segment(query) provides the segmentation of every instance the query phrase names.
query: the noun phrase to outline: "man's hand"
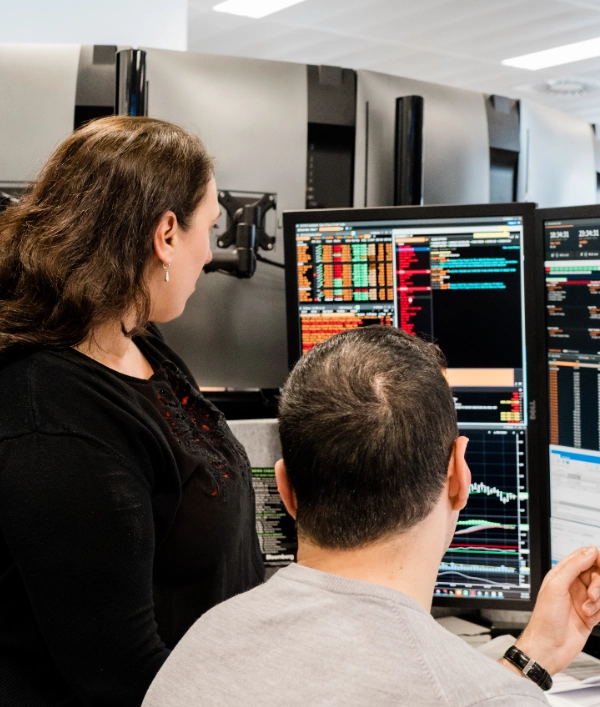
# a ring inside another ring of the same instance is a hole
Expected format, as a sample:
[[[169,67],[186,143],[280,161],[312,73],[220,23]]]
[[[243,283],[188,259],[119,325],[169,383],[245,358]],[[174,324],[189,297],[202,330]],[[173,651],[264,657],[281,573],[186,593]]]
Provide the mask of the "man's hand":
[[[530,622],[516,644],[518,648],[538,663],[552,675],[568,666],[582,649],[592,629],[600,620],[600,552],[596,546],[582,548],[572,553],[559,562],[546,576],[541,587]]]

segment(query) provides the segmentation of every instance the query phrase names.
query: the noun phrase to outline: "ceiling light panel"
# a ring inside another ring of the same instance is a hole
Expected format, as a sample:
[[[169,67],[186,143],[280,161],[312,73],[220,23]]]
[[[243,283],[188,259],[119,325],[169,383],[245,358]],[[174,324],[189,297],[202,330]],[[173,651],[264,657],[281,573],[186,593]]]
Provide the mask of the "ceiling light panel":
[[[600,56],[600,38],[596,38],[587,40],[509,59],[502,61],[503,65],[532,70],[538,70],[583,60]]]
[[[306,0],[227,0],[213,7],[215,11],[258,19],[305,1]]]

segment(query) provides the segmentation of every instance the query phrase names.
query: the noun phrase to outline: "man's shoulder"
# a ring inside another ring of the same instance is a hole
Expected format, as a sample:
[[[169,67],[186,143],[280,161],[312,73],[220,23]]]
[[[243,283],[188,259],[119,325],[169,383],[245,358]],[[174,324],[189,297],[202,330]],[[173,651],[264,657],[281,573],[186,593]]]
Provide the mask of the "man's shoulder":
[[[442,629],[414,600],[390,589],[293,566],[279,571],[269,582],[214,608],[198,620],[174,650],[148,694],[144,707],[177,707],[201,692],[203,705],[227,704],[236,707],[250,702],[267,706],[285,703],[289,705],[344,703],[348,707],[363,705],[450,705],[457,707],[486,706],[486,701],[503,694],[511,697],[513,705],[543,705],[542,693]],[[200,675],[207,670],[212,675],[210,692]],[[286,666],[283,674],[275,665]]]

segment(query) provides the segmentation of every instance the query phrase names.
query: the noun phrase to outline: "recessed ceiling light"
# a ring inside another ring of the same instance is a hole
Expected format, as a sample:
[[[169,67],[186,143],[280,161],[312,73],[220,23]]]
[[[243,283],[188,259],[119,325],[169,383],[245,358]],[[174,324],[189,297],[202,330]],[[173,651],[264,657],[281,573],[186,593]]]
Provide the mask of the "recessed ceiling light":
[[[600,38],[596,38],[558,47],[529,54],[501,61],[503,65],[532,70],[537,70],[551,67],[600,56]]]
[[[298,4],[305,0],[227,0],[215,6],[214,5],[213,10],[226,13],[255,18],[261,18],[291,6]]]
[[[532,86],[534,90],[544,93],[558,94],[564,96],[579,96],[591,93],[596,93],[600,91],[600,81],[581,80],[576,78],[564,78],[562,79],[555,79],[549,80],[540,85]]]

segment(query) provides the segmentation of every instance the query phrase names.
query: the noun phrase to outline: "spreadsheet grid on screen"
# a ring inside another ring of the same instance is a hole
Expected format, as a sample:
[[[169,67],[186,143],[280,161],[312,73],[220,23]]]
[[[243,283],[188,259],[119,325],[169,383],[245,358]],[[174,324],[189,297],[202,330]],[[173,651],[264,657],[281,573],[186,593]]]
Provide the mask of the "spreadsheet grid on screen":
[[[477,600],[527,600],[531,599],[529,499],[527,476],[528,435],[523,272],[523,221],[521,216],[463,218],[321,222],[295,223],[297,283],[297,324],[300,338],[299,355],[338,332],[374,324],[394,326],[439,344],[448,361],[447,376],[453,392],[461,432],[470,438],[467,459],[473,475],[469,503],[460,516],[453,540],[441,563],[435,590],[435,596]]]
[[[593,544],[600,546],[600,209],[591,206],[596,215],[581,217],[563,208],[561,217],[543,221],[546,310],[549,402],[551,557],[553,565],[579,546]]]

